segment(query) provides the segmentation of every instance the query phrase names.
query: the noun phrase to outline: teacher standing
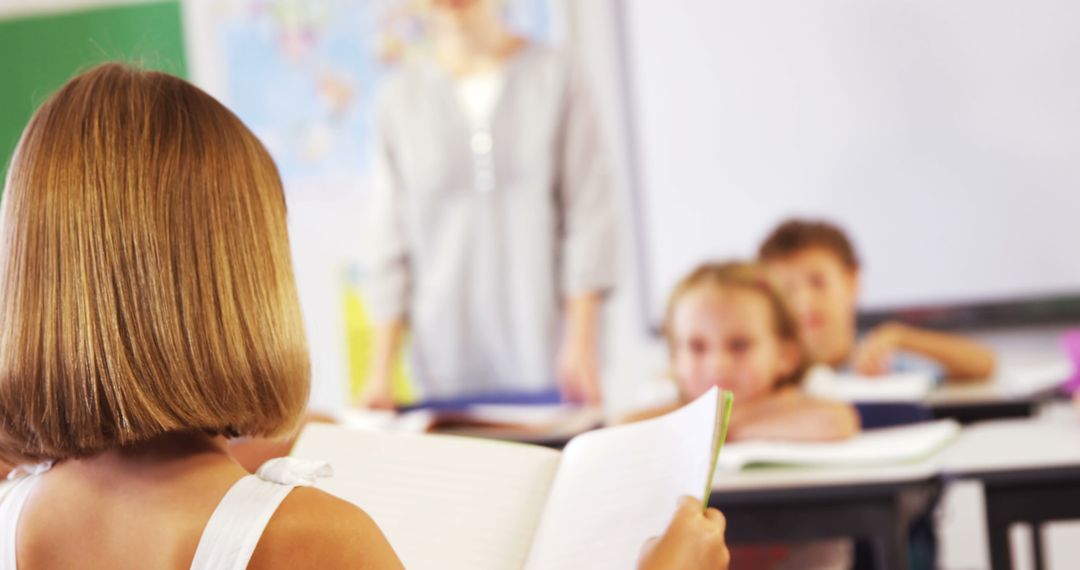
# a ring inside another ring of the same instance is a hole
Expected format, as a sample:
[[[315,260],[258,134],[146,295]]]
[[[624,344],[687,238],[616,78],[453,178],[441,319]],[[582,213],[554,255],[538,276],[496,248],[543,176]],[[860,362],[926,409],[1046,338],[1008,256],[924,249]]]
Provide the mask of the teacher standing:
[[[566,399],[590,403],[600,402],[598,343],[600,303],[614,280],[614,213],[611,178],[602,151],[598,122],[583,86],[561,54],[513,34],[499,17],[496,0],[430,0],[432,53],[430,58],[405,65],[385,84],[378,105],[374,164],[375,181],[369,206],[367,253],[367,304],[376,324],[373,368],[360,398],[366,407],[392,407],[389,376],[405,336],[410,333],[412,374],[425,398],[449,398],[478,393],[545,390],[557,385]]]

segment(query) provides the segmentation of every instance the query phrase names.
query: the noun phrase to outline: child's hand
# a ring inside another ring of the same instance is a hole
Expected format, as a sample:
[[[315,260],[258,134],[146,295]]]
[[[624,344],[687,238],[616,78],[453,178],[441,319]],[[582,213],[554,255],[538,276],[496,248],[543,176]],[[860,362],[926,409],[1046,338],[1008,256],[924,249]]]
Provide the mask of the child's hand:
[[[904,325],[897,323],[885,323],[871,330],[855,350],[852,360],[852,364],[856,373],[871,376],[877,376],[889,373],[894,355],[901,347],[903,335],[905,331]]]
[[[723,515],[717,509],[711,508],[703,512],[703,506],[701,502],[691,497],[685,496],[680,499],[680,504],[663,536],[653,538],[646,542],[639,560],[638,570],[726,570],[729,565],[730,556],[724,537],[726,521]]]

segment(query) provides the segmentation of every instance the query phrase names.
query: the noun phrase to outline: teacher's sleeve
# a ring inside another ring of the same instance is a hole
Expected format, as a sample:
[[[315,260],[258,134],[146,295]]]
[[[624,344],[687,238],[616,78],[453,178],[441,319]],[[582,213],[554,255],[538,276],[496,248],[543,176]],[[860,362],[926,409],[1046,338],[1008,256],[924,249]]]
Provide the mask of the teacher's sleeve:
[[[370,189],[364,223],[365,228],[363,248],[364,288],[367,312],[375,323],[385,323],[407,318],[408,299],[411,280],[407,238],[404,221],[404,190],[393,153],[393,132],[388,105],[390,98],[386,96],[380,98],[376,106],[376,121],[372,147]]]
[[[572,297],[588,293],[607,294],[614,287],[617,260],[616,241],[616,221],[612,175],[595,106],[587,89],[579,75],[571,73],[567,83],[562,120],[560,164],[557,181],[561,212],[560,253],[561,288],[564,296]]]

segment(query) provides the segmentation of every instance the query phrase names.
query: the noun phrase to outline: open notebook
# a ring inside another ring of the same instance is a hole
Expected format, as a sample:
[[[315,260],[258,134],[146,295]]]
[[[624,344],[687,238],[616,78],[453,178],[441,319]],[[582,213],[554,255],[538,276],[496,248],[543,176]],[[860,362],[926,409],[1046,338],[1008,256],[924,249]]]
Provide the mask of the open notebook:
[[[562,404],[474,404],[466,407],[443,410],[420,409],[401,413],[386,411],[348,410],[339,414],[338,421],[347,427],[362,429],[419,433],[428,432],[542,443],[558,441],[565,442],[574,436],[598,427],[603,423],[603,412],[599,408]]]
[[[803,443],[756,441],[731,443],[726,446],[723,454],[718,460],[718,469],[724,471],[735,471],[751,465],[851,466],[858,466],[908,462],[927,457],[943,447],[957,436],[960,430],[959,424],[953,420],[942,420],[898,427],[870,430],[842,442]]]
[[[809,394],[821,398],[847,402],[872,403],[900,402],[917,403],[923,402],[931,392],[936,384],[934,377],[928,373],[914,372],[893,373],[874,377],[862,376],[847,372],[837,372],[829,367],[820,365],[814,367],[807,376],[803,389]]]
[[[671,414],[638,423],[596,430],[575,437],[561,452],[532,445],[450,436],[370,431],[323,424],[310,424],[301,435],[292,454],[297,457],[330,461],[335,476],[320,483],[318,487],[361,506],[378,523],[407,569],[479,570],[591,568],[632,569],[647,538],[661,534],[682,495],[707,495],[730,409],[730,395],[715,389]]]

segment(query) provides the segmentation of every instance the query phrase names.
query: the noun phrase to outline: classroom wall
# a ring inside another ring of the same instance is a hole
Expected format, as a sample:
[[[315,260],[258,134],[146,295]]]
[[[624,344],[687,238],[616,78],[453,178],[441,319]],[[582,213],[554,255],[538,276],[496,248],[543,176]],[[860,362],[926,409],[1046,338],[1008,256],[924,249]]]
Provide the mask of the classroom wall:
[[[0,91],[0,175],[6,175],[11,154],[24,127],[35,109],[54,91],[73,75],[98,63],[110,60],[121,60],[183,76],[187,73],[183,47],[179,2],[108,2],[85,0],[74,2],[6,0],[0,4],[0,81],[3,87]]]
[[[792,215],[829,217],[851,232],[861,259],[860,305],[870,311],[1073,296],[1080,286],[1080,261],[1070,253],[1080,234],[1071,214],[1080,208],[1080,165],[1073,159],[1080,150],[1080,77],[1073,73],[1080,63],[1080,4],[1066,0],[883,0],[879,2],[727,2],[623,0],[627,16],[634,116],[649,251],[652,318],[659,319],[666,290],[703,258],[755,255],[757,245],[779,220]]]

